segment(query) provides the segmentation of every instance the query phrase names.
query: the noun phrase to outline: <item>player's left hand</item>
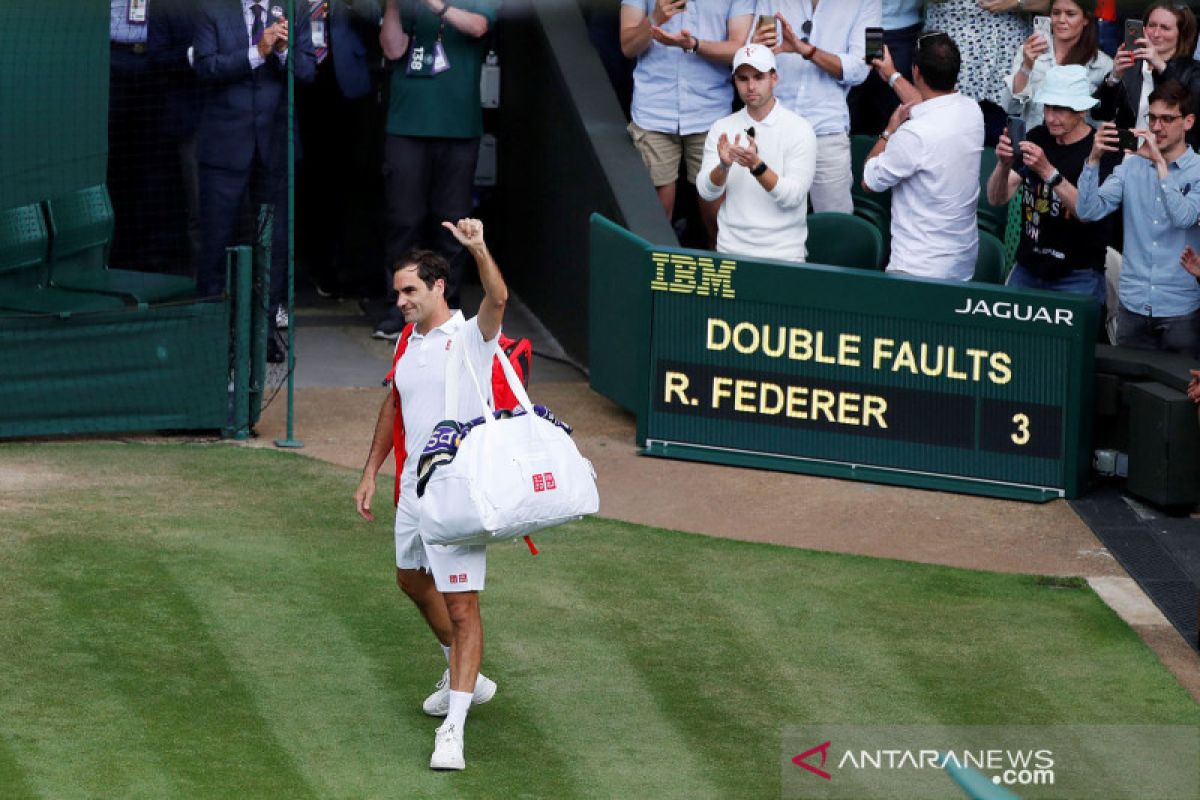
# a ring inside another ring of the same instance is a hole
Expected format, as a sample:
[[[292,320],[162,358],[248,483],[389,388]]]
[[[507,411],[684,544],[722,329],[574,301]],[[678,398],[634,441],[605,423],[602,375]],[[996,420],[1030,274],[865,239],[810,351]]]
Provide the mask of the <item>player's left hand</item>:
[[[375,479],[368,475],[364,474],[356,490],[354,498],[356,510],[360,516],[369,521],[374,521],[374,516],[371,510],[371,504],[375,490]]]
[[[1190,370],[1191,379],[1187,388],[1188,397],[1194,402],[1200,404],[1200,370]]]
[[[472,218],[463,218],[455,224],[445,220],[442,225],[454,236],[459,243],[468,249],[482,247],[484,243],[484,229],[483,224],[480,220]]]

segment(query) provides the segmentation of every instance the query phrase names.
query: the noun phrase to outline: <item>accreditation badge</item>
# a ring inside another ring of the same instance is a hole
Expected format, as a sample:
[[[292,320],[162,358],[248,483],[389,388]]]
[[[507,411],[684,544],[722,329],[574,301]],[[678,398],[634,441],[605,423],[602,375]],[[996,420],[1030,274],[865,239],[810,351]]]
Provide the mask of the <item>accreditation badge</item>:
[[[406,65],[406,73],[407,77],[421,78],[432,77],[433,73],[434,58],[433,47],[413,44],[410,48]]]
[[[129,0],[127,20],[131,24],[146,24],[147,5],[148,0]]]
[[[441,38],[439,37],[434,46],[432,73],[434,75],[440,74],[450,69],[451,66],[445,51]]]
[[[323,19],[313,19],[311,25],[311,37],[314,48],[318,49],[322,49],[327,47],[325,32],[325,20]]]

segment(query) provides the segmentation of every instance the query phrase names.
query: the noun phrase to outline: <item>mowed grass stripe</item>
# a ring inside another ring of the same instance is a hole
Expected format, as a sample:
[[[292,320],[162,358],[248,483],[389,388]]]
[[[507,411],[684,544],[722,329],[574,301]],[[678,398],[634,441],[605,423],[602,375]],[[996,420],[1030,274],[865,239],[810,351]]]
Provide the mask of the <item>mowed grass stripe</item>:
[[[291,455],[226,447],[80,445],[0,449],[0,472],[9,456],[62,477],[9,503],[0,489],[0,730],[12,758],[0,757],[0,787],[23,780],[41,797],[118,796],[688,797],[778,797],[780,729],[788,724],[1024,724],[1061,721],[1197,724],[1200,711],[1133,633],[1086,590],[1049,588],[1032,579],[719,540],[593,519],[537,537],[544,554],[531,558],[520,544],[492,548],[484,594],[485,670],[501,683],[496,700],[472,710],[467,727],[467,772],[435,775],[426,768],[436,722],[418,708],[445,665],[431,634],[395,585],[389,513],[371,526],[352,516],[353,473]],[[171,725],[167,699],[190,673],[211,676],[207,716]],[[203,775],[205,768],[241,761],[257,783]],[[251,735],[229,736],[221,726],[247,718]],[[193,644],[181,632],[195,629],[197,652],[179,655]]]
[[[43,589],[57,591],[60,610],[49,630],[60,638],[60,648],[75,655],[70,702],[59,710],[76,723],[72,730],[59,729],[51,740],[63,762],[41,760],[41,765],[68,769],[44,792],[49,796],[72,794],[71,787],[89,786],[84,793],[152,797],[246,792],[304,797],[314,796],[255,709],[253,693],[241,683],[216,646],[200,614],[161,563],[155,549],[138,548],[94,538],[42,540],[37,560],[42,562]],[[100,698],[100,708],[90,706],[92,697]]]
[[[640,641],[636,627],[617,637],[608,610],[591,602],[586,587],[558,573],[529,582],[513,568],[521,565],[537,571],[537,566],[520,558],[488,569],[503,576],[488,581],[486,623],[493,631],[487,657],[498,674],[509,676],[509,694],[533,720],[542,738],[573,756],[568,764],[584,797],[715,797],[723,794],[707,775],[704,751],[695,749],[680,732],[646,676],[639,657],[631,659],[622,636]],[[646,653],[658,653],[655,642],[643,642]],[[514,584],[524,587],[518,594],[505,590]]]
[[[37,796],[22,765],[22,761],[10,747],[2,730],[0,730],[0,788],[8,800],[24,800],[28,798],[36,798]]]
[[[409,786],[413,774],[427,759],[434,725],[409,697],[401,697],[398,677],[406,668],[405,659],[397,658],[390,666],[390,680],[371,656],[361,651],[354,635],[347,630],[340,617],[326,608],[317,588],[317,576],[305,566],[306,555],[289,554],[290,547],[277,548],[281,538],[257,538],[257,545],[235,551],[223,546],[208,553],[211,564],[203,576],[188,582],[188,590],[222,644],[224,653],[254,694],[259,711],[319,796],[359,795],[380,786]],[[272,564],[271,575],[264,576],[263,567]],[[395,630],[379,634],[397,639]],[[403,713],[405,703],[418,713]]]

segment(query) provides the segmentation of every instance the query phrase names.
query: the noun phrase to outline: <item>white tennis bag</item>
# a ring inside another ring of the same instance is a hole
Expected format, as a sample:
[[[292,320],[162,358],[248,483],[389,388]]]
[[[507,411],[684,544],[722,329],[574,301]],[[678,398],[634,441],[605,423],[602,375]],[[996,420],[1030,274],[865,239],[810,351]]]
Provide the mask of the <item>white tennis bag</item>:
[[[473,427],[463,440],[453,460],[438,467],[429,478],[419,502],[419,531],[427,544],[454,545],[482,544],[511,539],[598,512],[599,503],[594,468],[579,452],[568,433],[535,413],[527,393],[501,348],[494,348],[512,393],[526,413],[506,419],[495,420],[481,387],[491,383],[481,384],[456,337],[447,365],[445,419],[457,418],[460,367],[465,366],[479,401],[484,423]]]

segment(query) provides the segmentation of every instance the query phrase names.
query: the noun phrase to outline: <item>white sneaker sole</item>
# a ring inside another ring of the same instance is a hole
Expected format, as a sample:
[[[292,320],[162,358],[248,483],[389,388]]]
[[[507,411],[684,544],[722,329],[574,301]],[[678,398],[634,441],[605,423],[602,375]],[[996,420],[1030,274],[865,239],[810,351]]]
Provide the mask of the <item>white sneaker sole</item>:
[[[456,758],[452,756],[438,759],[436,754],[431,758],[430,765],[430,769],[442,771],[460,771],[465,769],[465,759],[460,757]]]

